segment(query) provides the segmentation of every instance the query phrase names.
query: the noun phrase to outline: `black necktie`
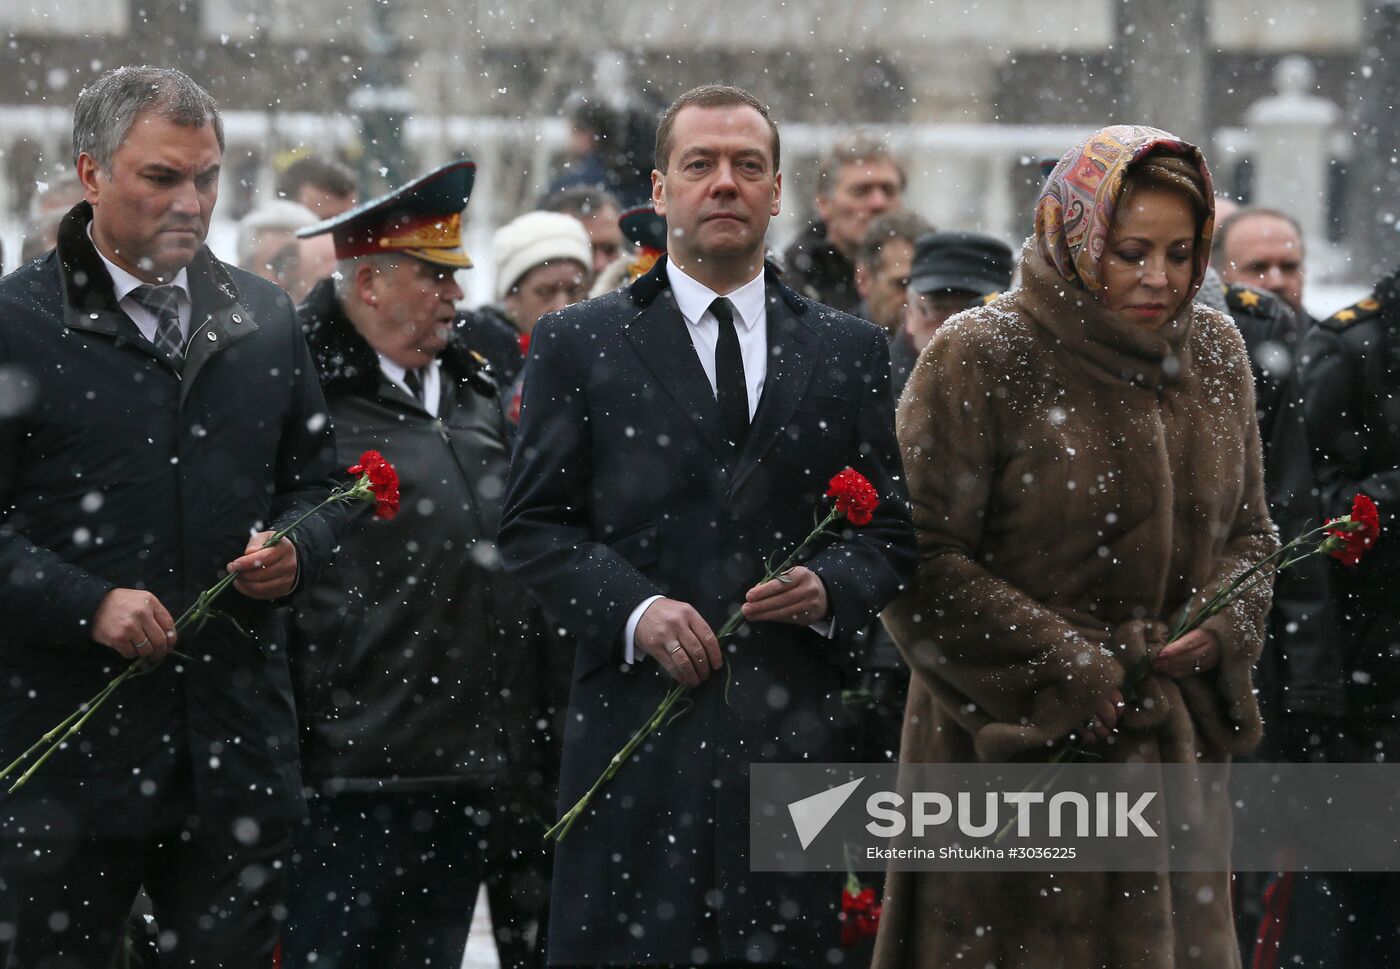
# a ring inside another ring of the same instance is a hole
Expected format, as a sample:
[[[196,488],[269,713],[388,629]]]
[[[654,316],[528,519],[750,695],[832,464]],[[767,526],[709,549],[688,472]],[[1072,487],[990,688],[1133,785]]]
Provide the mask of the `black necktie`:
[[[156,347],[166,354],[178,370],[183,361],[183,342],[178,313],[178,289],[174,286],[161,286],[141,285],[128,294],[157,317],[157,325],[153,342]]]
[[[408,369],[405,373],[404,382],[408,389],[421,404],[425,403],[424,388],[420,369]]]
[[[715,360],[716,388],[722,428],[727,439],[737,448],[745,438],[749,425],[748,393],[740,344],[731,303],[722,297],[711,302],[710,311],[718,321],[718,336]]]

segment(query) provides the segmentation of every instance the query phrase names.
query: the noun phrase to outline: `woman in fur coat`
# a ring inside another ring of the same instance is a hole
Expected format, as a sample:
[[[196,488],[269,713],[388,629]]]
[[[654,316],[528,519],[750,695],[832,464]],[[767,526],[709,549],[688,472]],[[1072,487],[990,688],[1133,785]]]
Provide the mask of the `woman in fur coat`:
[[[1198,600],[1278,547],[1264,497],[1250,365],[1241,337],[1225,315],[1192,302],[1208,263],[1213,217],[1211,180],[1199,150],[1156,128],[1117,125],[1097,132],[1060,159],[1037,205],[1035,236],[1023,247],[1021,288],[946,322],[922,355],[899,404],[898,427],[922,555],[918,580],[883,616],[914,673],[903,730],[903,762],[1044,761],[1070,739],[1090,740],[1107,761],[1222,762],[1253,749],[1262,730],[1251,682],[1271,593],[1264,583],[1196,630],[1168,644],[1168,626],[1186,602]],[[1227,873],[911,872],[890,870],[875,959],[875,969],[960,966],[1002,969],[1159,969],[1239,967]],[[1145,654],[1155,658],[1131,705],[1121,702],[1126,670]],[[1206,807],[1216,823],[1229,823],[1228,804],[1221,800]]]

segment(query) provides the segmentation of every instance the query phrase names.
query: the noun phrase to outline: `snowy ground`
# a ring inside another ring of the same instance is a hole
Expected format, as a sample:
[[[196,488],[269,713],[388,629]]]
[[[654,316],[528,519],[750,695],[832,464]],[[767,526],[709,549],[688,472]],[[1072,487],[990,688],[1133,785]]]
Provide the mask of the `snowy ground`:
[[[480,890],[475,908],[469,937],[462,964],[460,969],[499,969],[499,963],[492,935],[487,898],[484,886]]]

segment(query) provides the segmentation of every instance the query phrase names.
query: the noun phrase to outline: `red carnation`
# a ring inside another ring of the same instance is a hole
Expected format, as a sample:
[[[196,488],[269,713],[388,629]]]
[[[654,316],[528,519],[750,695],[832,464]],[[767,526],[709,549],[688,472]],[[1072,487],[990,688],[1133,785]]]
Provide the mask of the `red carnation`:
[[[826,496],[834,499],[836,510],[845,515],[853,525],[864,526],[872,520],[873,512],[879,503],[878,493],[865,476],[848,466],[830,480]]]
[[[399,478],[394,468],[378,451],[370,450],[362,453],[358,463],[346,470],[349,474],[368,479],[367,490],[372,494],[375,501],[375,516],[382,519],[391,519],[397,514],[399,507]]]
[[[523,332],[518,335],[518,344],[522,356],[528,356],[531,339],[531,333]]]
[[[1368,496],[1358,493],[1354,498],[1351,514],[1342,519],[1329,521],[1327,530],[1327,534],[1342,543],[1328,552],[1348,567],[1358,565],[1366,551],[1376,543],[1380,534],[1380,527],[1378,511],[1374,503]],[[1328,542],[1333,546],[1337,542]]]
[[[848,947],[855,945],[863,939],[873,937],[877,934],[882,906],[875,900],[874,888],[866,887],[853,892],[849,885],[842,892],[842,910],[838,917],[841,924],[841,940],[843,946]]]

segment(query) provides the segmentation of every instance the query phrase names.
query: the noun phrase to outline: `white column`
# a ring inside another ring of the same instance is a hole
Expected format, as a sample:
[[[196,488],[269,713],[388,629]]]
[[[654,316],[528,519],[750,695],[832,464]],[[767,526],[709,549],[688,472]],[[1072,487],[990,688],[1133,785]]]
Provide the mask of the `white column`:
[[[1253,204],[1283,211],[1298,220],[1308,244],[1324,241],[1328,191],[1328,177],[1331,141],[1341,112],[1331,100],[1312,94],[1316,74],[1310,61],[1300,56],[1290,56],[1280,61],[1273,75],[1278,94],[1257,101],[1246,113],[1246,124],[1254,135],[1253,167],[1255,172]]]

